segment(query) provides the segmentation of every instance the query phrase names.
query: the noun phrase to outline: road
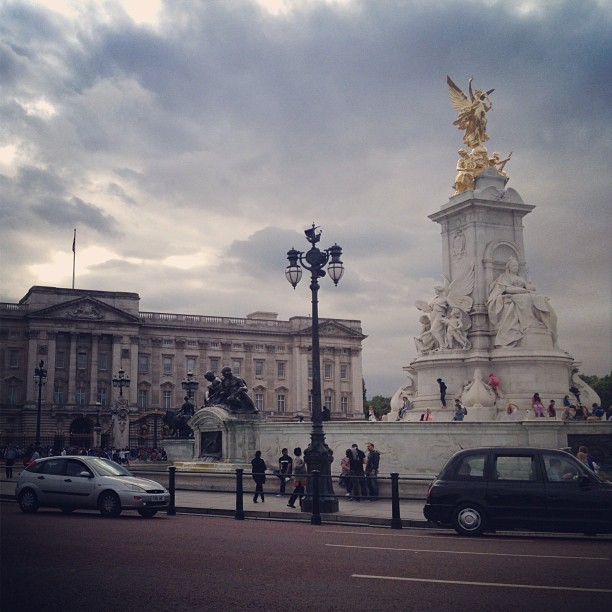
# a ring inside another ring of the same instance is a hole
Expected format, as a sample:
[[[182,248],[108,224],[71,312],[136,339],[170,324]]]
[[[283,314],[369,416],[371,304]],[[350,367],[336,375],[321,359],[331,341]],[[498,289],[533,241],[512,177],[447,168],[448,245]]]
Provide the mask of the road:
[[[611,569],[612,539],[576,536],[492,535],[474,539],[462,538],[449,531],[429,529],[394,529],[255,520],[239,521],[224,517],[161,514],[152,519],[143,519],[134,513],[125,513],[116,519],[103,519],[98,513],[82,511],[67,516],[55,510],[41,510],[33,515],[22,515],[16,504],[2,503],[1,553],[2,557],[2,611],[9,612],[43,610],[47,612],[126,612],[178,610],[269,611],[359,611],[496,610],[608,611],[612,597]]]

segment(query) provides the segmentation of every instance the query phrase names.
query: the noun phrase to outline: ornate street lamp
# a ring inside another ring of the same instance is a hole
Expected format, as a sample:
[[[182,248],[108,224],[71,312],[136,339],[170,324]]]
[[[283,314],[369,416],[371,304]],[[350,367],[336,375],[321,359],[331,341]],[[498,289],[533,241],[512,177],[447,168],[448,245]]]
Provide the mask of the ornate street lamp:
[[[302,267],[311,272],[312,316],[312,421],[311,443],[304,453],[309,475],[316,469],[319,473],[320,513],[338,512],[338,499],[334,494],[331,473],[331,464],[333,460],[333,451],[326,445],[322,422],[321,401],[321,384],[318,305],[319,278],[326,276],[324,268],[327,264],[327,273],[336,286],[344,274],[344,268],[341,260],[342,250],[337,244],[323,251],[316,246],[320,239],[321,233],[313,222],[312,228],[305,230],[306,239],[312,246],[305,254],[293,248],[287,252],[288,264],[285,274],[287,279],[295,289],[302,276]],[[306,494],[302,501],[302,510],[306,512],[313,511],[313,478],[309,477],[307,483]]]
[[[123,388],[129,388],[130,384],[130,380],[129,377],[126,377],[123,368],[120,368],[118,372],[117,376],[112,379],[112,383],[115,388],[119,388],[119,395],[122,399],[123,395]]]
[[[195,393],[199,387],[199,383],[194,376],[193,372],[188,372],[187,376],[181,383],[182,387],[187,393],[188,399],[192,404]]]
[[[38,367],[35,369],[34,380],[38,387],[37,414],[36,436],[35,441],[35,448],[37,449],[40,445],[41,414],[42,392],[42,386],[46,384],[47,378],[47,371],[44,367],[44,361],[40,360]]]

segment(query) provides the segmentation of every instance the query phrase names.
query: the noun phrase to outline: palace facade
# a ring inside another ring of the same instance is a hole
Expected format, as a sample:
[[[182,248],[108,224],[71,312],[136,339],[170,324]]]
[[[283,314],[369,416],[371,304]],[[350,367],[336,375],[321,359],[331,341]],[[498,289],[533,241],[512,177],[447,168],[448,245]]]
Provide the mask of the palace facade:
[[[301,415],[308,420],[311,401],[311,322],[309,317],[293,317],[287,321],[278,320],[276,312],[254,312],[243,318],[139,311],[140,296],[136,293],[87,290],[35,286],[17,303],[0,303],[0,377],[1,385],[0,446],[9,441],[25,445],[34,442],[37,423],[39,386],[33,376],[42,359],[47,376],[45,385],[41,386],[41,445],[57,448],[93,445],[96,424],[104,442],[120,404],[128,409],[131,447],[162,444],[162,417],[167,410],[178,410],[186,393],[182,384],[192,372],[200,384],[192,399],[196,407],[203,406],[207,388],[204,372],[218,372],[227,365],[247,382],[253,402],[267,418],[297,420]],[[322,402],[330,408],[333,420],[363,418],[361,342],[366,338],[358,320],[320,319]],[[112,386],[121,369],[130,382],[125,388]]]

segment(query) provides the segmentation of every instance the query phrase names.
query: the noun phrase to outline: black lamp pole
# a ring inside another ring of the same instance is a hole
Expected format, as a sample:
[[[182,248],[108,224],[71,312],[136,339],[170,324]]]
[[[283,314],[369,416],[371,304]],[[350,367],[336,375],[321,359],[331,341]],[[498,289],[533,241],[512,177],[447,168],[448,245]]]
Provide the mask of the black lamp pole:
[[[123,398],[123,387],[129,388],[130,384],[130,380],[129,377],[125,377],[125,371],[121,368],[120,368],[117,376],[112,379],[113,387],[119,388],[119,396]]]
[[[319,335],[318,302],[319,279],[327,275],[323,269],[328,263],[327,272],[336,286],[345,271],[341,260],[342,248],[336,244],[322,252],[315,244],[320,241],[321,233],[313,223],[312,228],[305,231],[306,238],[312,246],[308,252],[304,253],[292,248],[287,254],[289,265],[286,269],[286,278],[295,289],[301,278],[302,272],[300,265],[311,272],[312,316],[312,423],[311,442],[304,454],[309,476],[315,470],[319,472],[320,513],[332,513],[338,511],[338,500],[334,493],[331,474],[331,464],[333,460],[333,451],[326,445],[322,421],[321,402],[321,381]],[[302,501],[301,507],[304,512],[313,512],[313,484],[314,480],[311,475],[307,481],[306,494]]]
[[[181,383],[183,390],[187,391],[187,396],[189,401],[193,404],[193,400],[195,393],[199,386],[199,382],[195,378],[193,372],[188,372],[187,377]]]
[[[40,445],[41,415],[42,395],[42,386],[46,384],[47,376],[47,371],[44,367],[44,361],[40,360],[38,367],[35,369],[34,380],[38,386],[37,415],[36,435],[35,442],[35,446],[37,449]]]

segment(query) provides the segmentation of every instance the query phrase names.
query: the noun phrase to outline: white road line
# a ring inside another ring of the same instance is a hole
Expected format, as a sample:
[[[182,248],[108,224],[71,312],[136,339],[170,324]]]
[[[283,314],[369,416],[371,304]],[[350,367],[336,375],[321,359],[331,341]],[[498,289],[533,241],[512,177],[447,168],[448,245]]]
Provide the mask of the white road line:
[[[418,535],[411,532],[409,533],[403,533],[382,531],[379,533],[375,532],[353,531],[348,531],[325,529],[320,529],[319,533],[346,534],[353,535],[380,536],[387,537],[433,539],[437,540],[450,539],[455,541],[466,540],[460,536],[456,535],[441,535],[437,533],[434,535]],[[472,541],[485,542],[491,541],[494,542],[500,542],[500,538],[488,538],[480,536],[478,539]],[[520,543],[542,543],[538,540],[526,539],[521,536]]]
[[[324,546],[332,547],[357,549],[378,550],[424,553],[445,554],[470,555],[509,557],[529,558],[578,560],[610,561],[610,557],[594,557],[572,556],[550,555],[535,555],[525,554],[503,553],[480,552],[426,549],[407,548],[385,547],[363,546],[354,545],[332,544],[329,543]]]
[[[354,574],[351,577],[356,578],[380,580],[405,581],[444,584],[493,587],[524,589],[546,590],[565,591],[574,591],[594,593],[612,593],[612,589],[602,589],[577,587],[557,586],[518,584],[507,583],[479,582],[416,578],[366,575]]]

